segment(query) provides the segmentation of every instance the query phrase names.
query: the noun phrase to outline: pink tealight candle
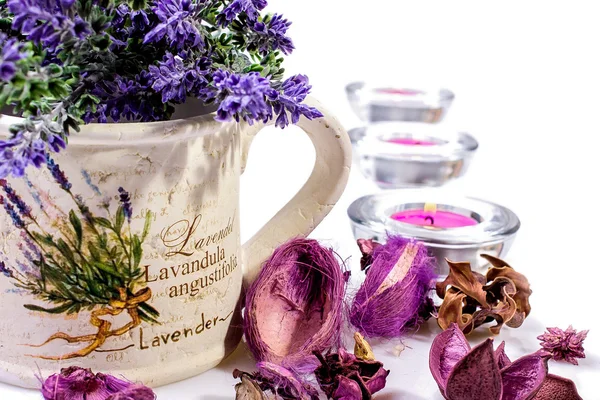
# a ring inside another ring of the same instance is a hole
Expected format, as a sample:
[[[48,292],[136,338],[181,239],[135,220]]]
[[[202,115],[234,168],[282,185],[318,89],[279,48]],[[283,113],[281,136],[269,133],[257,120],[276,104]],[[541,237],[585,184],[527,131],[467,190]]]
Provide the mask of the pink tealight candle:
[[[393,139],[388,139],[387,142],[396,144],[414,146],[432,146],[438,144],[436,143],[431,141],[414,139],[412,138],[391,138]]]
[[[430,211],[414,209],[412,210],[405,210],[394,213],[391,218],[397,221],[420,226],[425,226],[439,228],[456,228],[477,225],[478,221],[470,217],[460,214],[448,211]]]

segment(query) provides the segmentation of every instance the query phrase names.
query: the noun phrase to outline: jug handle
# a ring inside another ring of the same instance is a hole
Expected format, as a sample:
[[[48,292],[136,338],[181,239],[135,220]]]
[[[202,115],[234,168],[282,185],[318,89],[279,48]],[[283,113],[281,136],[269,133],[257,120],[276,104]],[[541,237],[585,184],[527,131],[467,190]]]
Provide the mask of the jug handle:
[[[308,236],[329,212],[341,196],[348,180],[352,159],[352,149],[348,135],[337,119],[316,100],[308,96],[304,103],[309,106],[315,107],[323,114],[322,118],[311,120],[301,117],[297,125],[310,137],[316,152],[316,159],[312,173],[304,185],[290,201],[250,239],[242,247],[242,265],[244,269],[244,287],[247,288],[257,277],[262,264],[273,252],[275,248],[293,237]],[[274,121],[264,124],[256,124],[245,129],[242,135],[242,171],[245,166],[250,145],[256,134],[266,126],[273,125]]]

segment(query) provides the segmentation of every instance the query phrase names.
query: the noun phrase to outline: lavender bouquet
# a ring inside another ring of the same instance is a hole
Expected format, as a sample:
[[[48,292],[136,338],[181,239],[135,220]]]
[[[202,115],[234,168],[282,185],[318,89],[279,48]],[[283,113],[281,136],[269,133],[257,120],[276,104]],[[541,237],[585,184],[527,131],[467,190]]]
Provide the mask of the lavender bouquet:
[[[66,147],[69,134],[83,123],[117,121],[157,121],[170,119],[175,106],[192,97],[217,107],[216,119],[220,121],[243,120],[249,123],[273,120],[281,128],[298,121],[301,115],[311,119],[323,116],[319,111],[302,103],[311,88],[305,75],[297,75],[283,80],[282,55],[290,54],[295,47],[286,33],[291,23],[280,15],[261,15],[267,0],[132,0],[120,2],[109,0],[0,0],[0,107],[12,106],[14,113],[25,117],[24,121],[11,126],[11,137],[0,141],[0,177],[21,176],[29,165],[39,167],[45,164],[47,152],[57,152]]]

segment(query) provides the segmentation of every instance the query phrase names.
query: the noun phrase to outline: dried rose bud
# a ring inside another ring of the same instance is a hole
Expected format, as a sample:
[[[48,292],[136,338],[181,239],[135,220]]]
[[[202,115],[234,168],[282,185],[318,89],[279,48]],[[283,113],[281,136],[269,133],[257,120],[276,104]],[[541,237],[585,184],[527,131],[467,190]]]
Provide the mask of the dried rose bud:
[[[401,336],[408,329],[421,322],[420,313],[427,300],[427,296],[435,276],[434,267],[434,259],[427,254],[427,250],[422,244],[404,239],[398,236],[389,236],[386,244],[376,249],[373,256],[373,262],[369,269],[364,282],[357,292],[350,309],[350,322],[366,337],[384,337],[388,338]]]
[[[374,360],[362,360],[340,348],[338,353],[329,353],[324,356],[318,353],[315,353],[321,364],[314,372],[321,388],[330,399],[339,400],[370,400],[373,394],[381,390],[385,387],[387,377],[390,371],[384,369],[382,363]]]
[[[345,284],[343,272],[333,251],[320,245],[317,241],[306,239],[294,239],[280,246],[265,263],[257,279],[248,290],[245,305],[244,332],[250,350],[258,361],[268,361],[295,369],[313,369],[317,361],[312,355],[313,351],[321,352],[339,345]]]
[[[73,366],[61,369],[60,374],[55,374],[46,379],[43,383],[41,391],[45,400],[61,400],[84,399],[107,400],[126,400],[130,399],[139,400],[151,400],[156,397],[150,388],[122,380],[110,375],[99,373],[95,374],[89,369]]]
[[[471,270],[470,263],[466,262],[452,262],[447,260],[450,270],[445,280],[436,284],[436,292],[443,301],[437,312],[437,323],[443,329],[447,329],[451,324],[456,323],[464,333],[468,334],[481,325],[491,322],[496,321],[496,325],[491,327],[490,331],[494,334],[498,334],[503,325],[515,328],[520,326],[531,311],[528,299],[532,292],[525,276],[517,272],[501,260],[487,255],[483,255],[492,265],[485,276]]]
[[[239,378],[243,381],[236,386],[236,392],[239,399],[260,400],[266,397],[264,392],[270,392],[278,396],[278,398],[285,400],[318,400],[318,394],[315,388],[313,387],[291,371],[281,366],[268,362],[259,362],[256,366],[258,371],[252,374],[235,369],[233,373],[234,378]]]
[[[354,351],[354,355],[358,358],[364,360],[374,361],[375,359],[373,351],[370,345],[359,332],[355,332],[354,336],[355,342]]]
[[[550,354],[552,358],[557,361],[565,361],[575,365],[578,365],[576,358],[585,358],[583,342],[587,336],[588,330],[578,332],[570,326],[565,330],[558,328],[547,328],[547,332],[537,337],[541,342],[542,349]]]
[[[494,352],[493,345],[493,340],[489,339],[472,349],[458,325],[453,323],[450,328],[437,335],[432,344],[429,360],[430,370],[444,398],[448,400],[530,400],[542,386],[547,374],[547,356],[540,352],[524,356],[513,362],[510,361],[504,352],[504,342]]]

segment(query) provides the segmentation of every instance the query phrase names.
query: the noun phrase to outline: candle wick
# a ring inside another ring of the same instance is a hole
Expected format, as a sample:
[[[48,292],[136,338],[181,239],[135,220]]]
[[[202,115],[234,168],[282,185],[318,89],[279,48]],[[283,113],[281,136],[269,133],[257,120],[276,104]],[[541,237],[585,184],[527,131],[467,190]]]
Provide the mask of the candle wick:
[[[425,219],[425,221],[430,221],[430,224],[433,225],[434,223],[434,218],[430,216],[426,216]]]

